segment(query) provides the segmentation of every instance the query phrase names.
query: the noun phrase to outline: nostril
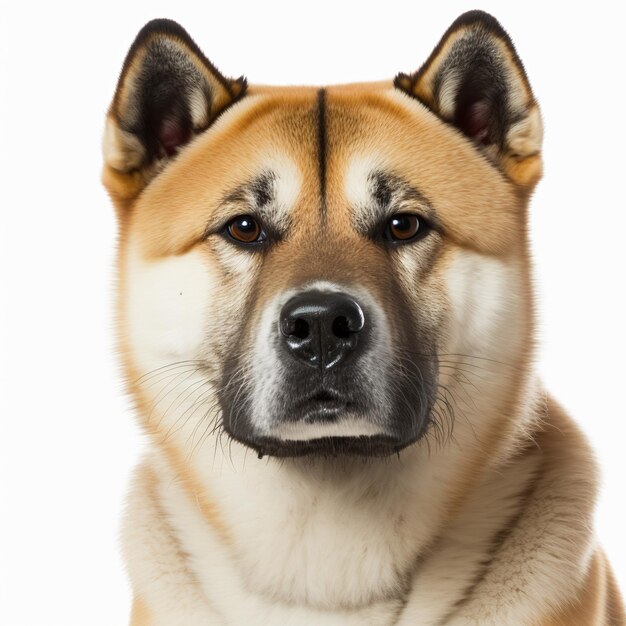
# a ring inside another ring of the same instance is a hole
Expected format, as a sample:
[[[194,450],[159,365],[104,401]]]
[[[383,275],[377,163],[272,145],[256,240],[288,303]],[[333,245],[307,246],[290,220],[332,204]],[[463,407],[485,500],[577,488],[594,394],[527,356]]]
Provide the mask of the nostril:
[[[307,321],[303,319],[299,318],[295,320],[293,331],[290,334],[300,339],[304,339],[308,337],[309,333],[309,325]]]
[[[338,338],[349,338],[350,334],[349,322],[346,316],[339,316],[334,319],[332,326],[332,330],[334,335]]]

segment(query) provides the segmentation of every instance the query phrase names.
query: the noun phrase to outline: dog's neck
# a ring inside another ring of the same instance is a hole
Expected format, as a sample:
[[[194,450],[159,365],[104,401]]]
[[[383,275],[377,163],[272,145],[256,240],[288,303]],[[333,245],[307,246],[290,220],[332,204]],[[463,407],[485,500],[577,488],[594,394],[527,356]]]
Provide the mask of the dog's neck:
[[[469,568],[483,556],[481,545],[492,538],[493,527],[515,513],[505,504],[523,493],[533,475],[535,460],[523,460],[524,470],[500,481],[500,472],[487,471],[510,461],[520,437],[494,437],[494,428],[501,432],[511,424],[531,424],[537,415],[536,394],[522,378],[515,389],[498,389],[474,398],[471,405],[462,401],[462,383],[448,379],[446,386],[456,404],[454,429],[450,434],[433,432],[424,440],[393,457],[382,459],[340,458],[258,459],[254,453],[234,442],[226,442],[213,434],[183,457],[174,445],[165,444],[167,461],[154,459],[160,498],[183,551],[190,556],[200,585],[209,591],[224,587],[227,580],[272,601],[330,609],[348,609],[401,598],[424,555],[453,530],[456,517],[469,516],[473,530],[467,550],[474,550],[475,559],[465,559]],[[523,407],[526,416],[505,414],[512,404]],[[478,412],[497,412],[488,420],[476,420]],[[469,512],[464,503],[472,491],[473,506]],[[478,433],[478,423],[491,425]],[[498,447],[499,441],[507,441],[506,447]],[[214,569],[202,565],[220,563]],[[527,402],[518,401],[523,392]]]

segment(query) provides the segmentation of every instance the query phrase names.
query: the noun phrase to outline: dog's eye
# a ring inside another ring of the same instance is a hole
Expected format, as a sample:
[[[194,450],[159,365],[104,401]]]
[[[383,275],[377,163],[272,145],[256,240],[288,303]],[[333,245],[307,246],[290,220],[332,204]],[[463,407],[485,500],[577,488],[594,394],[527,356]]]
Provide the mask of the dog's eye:
[[[236,217],[229,221],[226,227],[226,231],[230,238],[240,243],[247,244],[257,243],[264,240],[264,233],[258,221],[250,215],[244,215]]]
[[[384,233],[385,239],[397,242],[404,242],[413,239],[423,232],[425,225],[415,214],[396,214],[388,220]]]

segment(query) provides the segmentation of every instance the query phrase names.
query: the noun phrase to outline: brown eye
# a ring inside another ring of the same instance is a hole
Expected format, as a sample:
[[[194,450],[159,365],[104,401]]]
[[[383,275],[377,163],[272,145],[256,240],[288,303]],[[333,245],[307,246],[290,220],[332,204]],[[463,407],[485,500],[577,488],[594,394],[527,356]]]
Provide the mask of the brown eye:
[[[263,236],[263,232],[258,222],[252,217],[248,215],[243,215],[235,218],[230,221],[227,226],[227,232],[231,238],[240,243],[249,244],[256,243],[262,240]]]
[[[389,219],[385,232],[385,237],[390,240],[395,241],[407,241],[417,236],[423,228],[418,217],[412,214],[398,214]]]

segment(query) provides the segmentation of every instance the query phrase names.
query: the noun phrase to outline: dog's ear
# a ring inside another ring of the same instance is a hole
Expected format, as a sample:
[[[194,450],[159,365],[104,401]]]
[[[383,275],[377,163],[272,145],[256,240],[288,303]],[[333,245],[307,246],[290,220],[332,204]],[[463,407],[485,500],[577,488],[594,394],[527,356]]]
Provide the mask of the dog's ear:
[[[471,11],[460,16],[447,31],[424,65],[414,74],[399,74],[394,81],[395,86],[423,103],[443,120],[451,124],[482,148],[493,158],[513,181],[525,187],[535,185],[541,174],[541,160],[542,126],[540,114],[522,64],[508,35],[494,17],[481,11]]]
[[[103,179],[113,198],[122,206],[128,205],[153,177],[196,135],[207,129],[220,113],[245,94],[246,82],[243,77],[235,80],[224,77],[211,63],[181,26],[171,20],[159,19],[150,22],[139,32],[126,57],[106,122],[103,151],[105,164]]]

